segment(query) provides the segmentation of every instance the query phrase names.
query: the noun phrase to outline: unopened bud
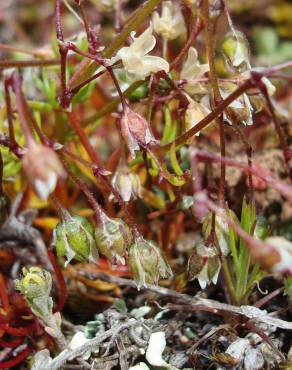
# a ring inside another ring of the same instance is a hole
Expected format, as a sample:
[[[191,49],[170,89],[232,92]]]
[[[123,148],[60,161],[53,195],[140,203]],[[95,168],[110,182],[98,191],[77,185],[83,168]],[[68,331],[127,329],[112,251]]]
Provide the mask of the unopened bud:
[[[59,223],[54,231],[54,240],[53,242],[56,248],[57,255],[61,257],[65,256],[67,260],[66,265],[74,258],[80,261],[87,260],[95,262],[98,257],[98,254],[95,246],[94,235],[94,229],[90,222],[84,217],[78,216],[71,216],[70,214],[66,214],[66,217]]]
[[[23,267],[23,278],[15,281],[15,286],[24,296],[33,313],[39,318],[46,331],[50,336],[54,337],[60,348],[64,348],[66,341],[60,330],[61,322],[61,318],[59,313],[53,314],[53,301],[50,295],[52,284],[52,278],[50,273],[38,267],[32,267],[28,270]]]
[[[129,254],[128,263],[132,271],[135,280],[138,287],[139,288],[148,284],[158,284],[159,278],[166,278],[171,276],[172,272],[170,267],[162,250],[158,246],[155,242],[146,240],[140,237],[135,240],[134,244],[130,247]]]
[[[23,294],[33,313],[39,317],[43,320],[45,320],[52,315],[53,301],[50,296],[50,292],[52,287],[52,279],[50,273],[38,267],[32,267],[28,270],[23,267],[23,278],[15,281],[15,285],[18,290]]]
[[[127,145],[132,157],[135,158],[135,152],[140,150],[140,148],[144,149],[152,142],[156,142],[151,132],[148,124],[145,118],[132,110],[127,106],[125,106],[123,114],[121,120],[121,129],[122,135]]]
[[[135,199],[141,196],[141,185],[139,176],[136,174],[131,172],[130,169],[126,163],[124,157],[120,161],[115,173],[112,179],[111,183],[115,190],[120,193],[121,196],[124,201],[127,202],[131,199],[131,197]]]
[[[124,257],[126,253],[127,247],[131,244],[132,238],[132,234],[130,229],[128,225],[120,219],[116,218],[110,218],[105,216],[101,223],[96,227],[95,232],[95,237],[96,245],[101,254],[105,256],[113,263],[117,260],[124,264]]]
[[[203,289],[212,282],[216,285],[221,266],[218,248],[213,244],[207,245],[201,242],[196,245],[195,250],[191,255],[188,262],[188,280],[198,279],[200,285],[202,289]]]
[[[34,143],[28,149],[22,160],[23,168],[28,180],[35,189],[39,197],[44,200],[48,199],[49,194],[53,192],[56,186],[58,178],[65,178],[65,173],[63,167],[58,157],[55,152],[51,149],[42,145]]]
[[[31,267],[28,271],[25,267],[22,271],[23,273],[23,278],[15,281],[16,288],[26,297],[28,301],[44,296],[49,296],[51,290],[52,284],[52,279],[50,273],[38,267]]]
[[[237,30],[232,32],[228,32],[225,36],[222,43],[222,51],[226,61],[227,66],[233,70],[231,71],[242,72],[250,68],[249,53],[249,47],[248,42],[244,34]]]

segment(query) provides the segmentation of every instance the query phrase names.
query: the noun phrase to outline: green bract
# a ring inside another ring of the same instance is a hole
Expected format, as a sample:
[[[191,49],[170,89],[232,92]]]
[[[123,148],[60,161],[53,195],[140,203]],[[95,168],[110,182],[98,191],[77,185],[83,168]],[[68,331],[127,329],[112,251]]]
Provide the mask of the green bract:
[[[116,218],[115,219],[106,217],[95,229],[95,239],[98,250],[112,262],[115,262],[115,260],[119,260],[120,262],[124,262],[124,254],[125,256],[127,246],[131,243],[132,239],[132,235],[129,226],[120,219]]]
[[[67,215],[67,217],[59,223],[54,231],[54,243],[56,247],[57,255],[60,257],[65,256],[67,260],[66,265],[74,258],[81,261],[89,259],[89,260],[94,262],[98,256],[97,251],[95,247],[94,236],[94,228],[86,218],[79,216],[73,216]]]
[[[130,247],[129,254],[128,263],[132,271],[133,275],[138,287],[145,286],[148,284],[157,284],[160,278],[167,278],[173,274],[164,254],[155,242],[146,240],[140,237],[135,240],[134,244]]]

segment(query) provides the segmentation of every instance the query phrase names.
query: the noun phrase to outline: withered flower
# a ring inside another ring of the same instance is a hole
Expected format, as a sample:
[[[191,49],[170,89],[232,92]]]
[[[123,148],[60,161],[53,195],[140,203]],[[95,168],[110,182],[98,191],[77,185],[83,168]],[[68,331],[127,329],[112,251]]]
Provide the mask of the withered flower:
[[[48,198],[49,194],[53,192],[56,186],[58,178],[65,178],[65,172],[61,163],[56,153],[51,149],[42,145],[34,143],[29,146],[26,153],[22,159],[23,169],[30,183],[36,191],[38,195],[42,200],[46,200]]]

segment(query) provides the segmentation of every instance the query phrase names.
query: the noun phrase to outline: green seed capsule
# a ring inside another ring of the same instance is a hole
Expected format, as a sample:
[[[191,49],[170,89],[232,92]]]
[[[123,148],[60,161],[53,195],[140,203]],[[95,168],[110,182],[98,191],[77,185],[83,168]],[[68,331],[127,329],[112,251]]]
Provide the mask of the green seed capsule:
[[[54,243],[56,247],[57,254],[59,257],[66,256],[67,260],[66,265],[74,258],[80,261],[89,259],[91,261],[96,261],[97,256],[97,252],[95,247],[94,238],[94,228],[86,218],[79,216],[69,216],[62,220],[57,226],[54,232]]]
[[[116,259],[123,263],[124,259],[123,258],[126,253],[126,247],[131,244],[132,238],[132,234],[130,229],[128,225],[120,219],[114,219],[106,217],[104,221],[96,227],[95,232],[95,237],[96,245],[99,251],[105,256],[113,263]]]
[[[249,47],[248,42],[244,34],[237,30],[232,32],[228,32],[225,36],[222,43],[222,51],[226,61],[228,67],[238,72],[242,72],[250,68],[249,53]]]
[[[132,271],[133,275],[138,287],[145,286],[148,284],[157,284],[160,278],[167,278],[173,274],[164,254],[155,242],[146,240],[141,237],[139,237],[130,248],[129,253],[128,263]]]

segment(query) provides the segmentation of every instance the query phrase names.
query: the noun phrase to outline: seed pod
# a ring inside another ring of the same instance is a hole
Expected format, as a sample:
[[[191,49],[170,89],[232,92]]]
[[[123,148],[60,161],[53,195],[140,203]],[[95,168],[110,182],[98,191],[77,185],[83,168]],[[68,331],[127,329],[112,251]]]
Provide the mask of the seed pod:
[[[132,238],[132,234],[130,229],[128,225],[120,219],[116,218],[110,218],[105,216],[101,223],[96,227],[95,232],[95,237],[96,245],[101,254],[105,256],[113,263],[117,260],[124,264],[124,257],[126,253],[127,246],[131,244]]]
[[[224,38],[222,44],[222,50],[227,66],[234,72],[238,72],[240,73],[245,71],[250,68],[249,53],[249,47],[248,42],[244,34],[237,30],[227,33]]]
[[[134,244],[130,247],[128,263],[132,271],[135,280],[138,287],[145,286],[148,284],[158,284],[159,278],[166,278],[172,275],[172,272],[170,267],[162,250],[158,246],[155,242],[146,240],[140,237],[135,240]]]
[[[95,247],[94,236],[94,228],[86,218],[79,216],[72,216],[67,213],[65,218],[59,223],[54,231],[54,240],[53,242],[56,247],[56,252],[59,257],[66,256],[66,265],[74,258],[80,261],[89,259],[87,260],[95,262],[98,256],[97,251]]]

